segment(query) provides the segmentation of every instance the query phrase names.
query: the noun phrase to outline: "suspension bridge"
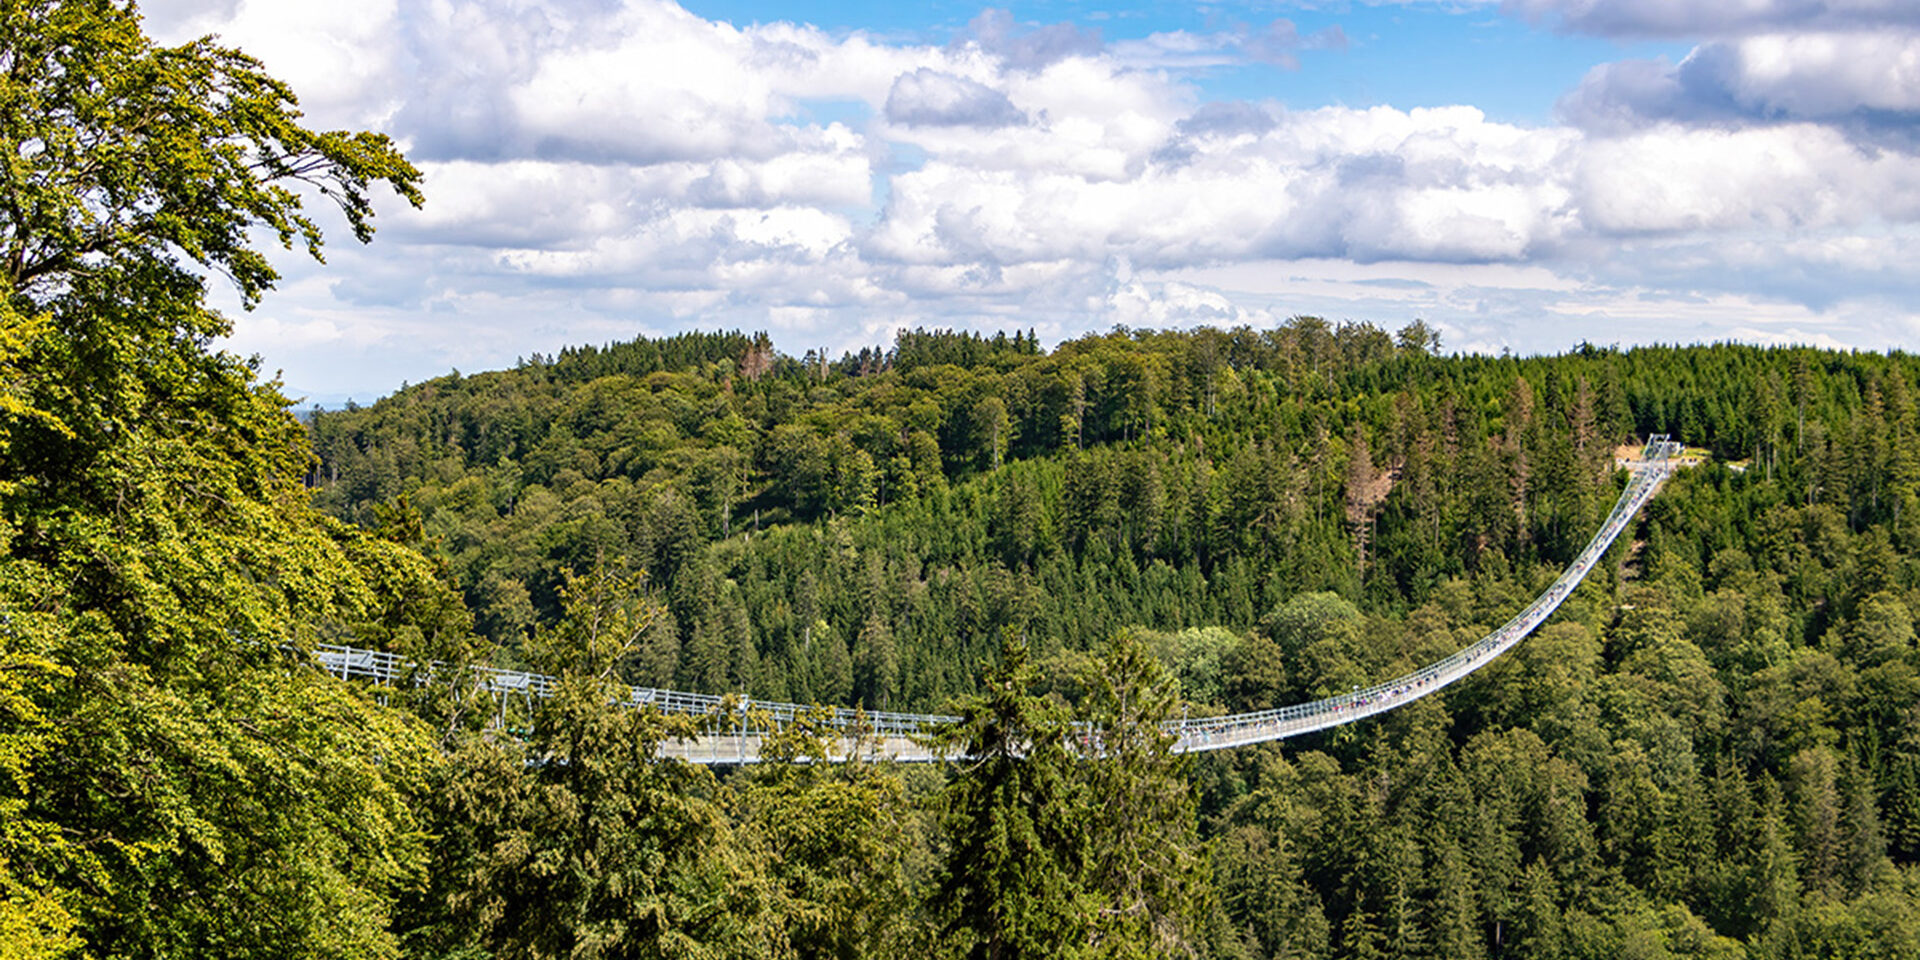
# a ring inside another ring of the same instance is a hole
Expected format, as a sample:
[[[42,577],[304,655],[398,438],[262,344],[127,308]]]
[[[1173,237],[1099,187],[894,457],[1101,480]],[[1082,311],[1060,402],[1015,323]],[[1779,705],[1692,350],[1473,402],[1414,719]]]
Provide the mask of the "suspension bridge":
[[[1597,532],[1554,582],[1506,624],[1450,656],[1380,684],[1320,700],[1253,712],[1170,721],[1163,725],[1176,753],[1211,751],[1293,737],[1359,721],[1434,694],[1490,663],[1543,624],[1573,592],[1672,472],[1681,446],[1665,434],[1651,437],[1637,460],[1627,462],[1630,480]],[[932,742],[931,733],[960,719],[945,715],[830,708],[634,686],[626,697],[630,706],[701,718],[701,735],[662,742],[658,754],[708,766],[759,763],[767,737],[792,724],[803,721],[827,736],[828,761],[860,759],[931,763],[948,759]],[[321,667],[338,678],[382,683],[421,682],[423,672],[393,653],[324,644],[313,651]],[[526,707],[552,693],[556,679],[539,673],[479,667],[472,680],[497,699],[499,723],[505,725],[510,705]]]

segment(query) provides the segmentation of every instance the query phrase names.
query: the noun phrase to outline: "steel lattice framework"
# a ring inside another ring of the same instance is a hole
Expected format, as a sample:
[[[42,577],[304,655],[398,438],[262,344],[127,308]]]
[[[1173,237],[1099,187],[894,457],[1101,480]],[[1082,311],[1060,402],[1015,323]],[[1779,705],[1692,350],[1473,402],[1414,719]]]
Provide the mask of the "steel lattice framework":
[[[1176,752],[1201,752],[1277,740],[1352,723],[1429,696],[1473,673],[1507,651],[1544,623],[1576,588],[1671,473],[1681,446],[1665,434],[1650,438],[1639,459],[1628,463],[1631,479],[1599,530],[1551,586],[1502,627],[1446,658],[1375,686],[1320,700],[1254,712],[1170,721],[1163,727]],[[858,758],[928,763],[948,759],[932,742],[931,733],[960,719],[949,715],[890,712],[758,701],[742,696],[723,696],[634,687],[625,701],[632,706],[702,718],[702,735],[661,744],[659,755],[704,764],[729,765],[760,762],[763,741],[773,732],[802,720],[831,736],[828,759],[837,761]],[[324,644],[313,651],[322,668],[341,679],[364,679],[383,684],[431,682],[438,665],[421,669],[392,653]],[[506,724],[509,705],[549,697],[557,681],[544,674],[480,667],[469,675],[499,702],[498,722]]]

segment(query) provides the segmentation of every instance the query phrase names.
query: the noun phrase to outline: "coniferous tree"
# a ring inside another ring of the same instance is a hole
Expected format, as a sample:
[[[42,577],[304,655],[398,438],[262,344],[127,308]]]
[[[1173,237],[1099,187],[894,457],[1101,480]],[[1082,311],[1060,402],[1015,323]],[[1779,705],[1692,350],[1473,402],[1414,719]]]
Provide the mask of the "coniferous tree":
[[[480,735],[465,742],[452,758],[453,770],[435,796],[441,840],[435,845],[434,887],[415,920],[414,943],[422,950],[507,957],[657,958],[767,956],[783,947],[773,891],[712,796],[714,778],[703,768],[659,758],[658,747],[670,738],[693,735],[692,721],[632,707],[615,673],[665,611],[639,593],[637,582],[600,567],[565,584],[566,618],[534,639],[528,650],[535,664],[556,678],[550,696],[534,701],[530,729],[524,742]]]
[[[887,709],[899,682],[899,660],[892,633],[882,615],[877,610],[869,614],[856,642],[853,658],[854,694],[859,703],[874,709]]]
[[[1005,642],[1001,662],[986,675],[983,694],[962,704],[959,724],[945,741],[965,765],[946,789],[943,824],[949,849],[939,875],[934,904],[944,930],[964,956],[986,960],[1031,960],[1084,956],[1090,915],[1079,877],[1089,848],[1083,801],[1068,742],[1071,732],[1064,708],[1032,692],[1036,678],[1024,642]]]
[[[1175,703],[1173,679],[1135,635],[1123,632],[1112,639],[1080,680],[1086,691],[1080,707],[1082,765],[1088,811],[1085,888],[1094,905],[1089,940],[1091,955],[1103,958],[1201,956],[1211,878],[1198,835],[1198,817],[1185,759],[1173,753],[1173,739],[1160,725],[1172,716]]]

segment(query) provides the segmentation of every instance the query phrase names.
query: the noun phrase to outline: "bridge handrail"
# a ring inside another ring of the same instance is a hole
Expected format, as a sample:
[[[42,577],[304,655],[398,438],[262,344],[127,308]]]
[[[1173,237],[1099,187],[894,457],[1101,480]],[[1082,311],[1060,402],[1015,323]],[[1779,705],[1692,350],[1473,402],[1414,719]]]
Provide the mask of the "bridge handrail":
[[[1669,475],[1681,446],[1663,434],[1650,438],[1626,486],[1597,533],[1548,589],[1499,629],[1447,657],[1402,676],[1362,689],[1310,702],[1235,714],[1170,721],[1162,727],[1181,752],[1203,751],[1286,737],[1352,722],[1430,695],[1474,672],[1532,632],[1560,606]],[[632,686],[626,700],[636,707],[651,706],[672,713],[731,719],[733,736],[742,741],[792,723],[802,716],[819,717],[828,727],[871,735],[921,737],[938,727],[959,722],[957,716],[826,707]],[[389,685],[403,681],[414,665],[393,653],[329,644],[315,646],[312,653],[326,671],[343,679],[369,679]],[[474,681],[494,695],[546,698],[552,694],[557,680],[544,674],[494,667],[474,667]],[[413,672],[414,683],[428,683],[448,667],[435,661]],[[706,762],[743,762],[745,747],[739,747],[740,761],[717,752]]]
[[[1347,723],[1427,696],[1467,676],[1528,635],[1558,609],[1672,470],[1671,457],[1680,447],[1662,435],[1650,441],[1638,468],[1595,536],[1552,585],[1511,620],[1482,639],[1441,660],[1404,675],[1367,688],[1306,703],[1217,717],[1191,718],[1169,723],[1166,732],[1176,737],[1181,751],[1199,751],[1233,746],[1252,741],[1222,734],[1245,733],[1277,734],[1252,739],[1273,739]]]
[[[635,706],[654,706],[666,712],[696,715],[715,715],[724,711],[763,716],[782,726],[804,716],[821,716],[831,726],[851,728],[859,727],[877,732],[920,732],[924,727],[955,722],[960,718],[945,715],[863,710],[843,707],[827,708],[801,704],[755,700],[745,697],[693,693],[660,688],[630,687],[625,701]],[[366,679],[389,685],[402,681],[414,664],[394,653],[332,644],[318,644],[311,648],[322,669],[342,679]],[[476,683],[491,693],[545,698],[551,695],[558,681],[552,676],[533,672],[485,666],[470,668]],[[433,661],[413,674],[415,684],[426,684],[449,669],[444,662]]]

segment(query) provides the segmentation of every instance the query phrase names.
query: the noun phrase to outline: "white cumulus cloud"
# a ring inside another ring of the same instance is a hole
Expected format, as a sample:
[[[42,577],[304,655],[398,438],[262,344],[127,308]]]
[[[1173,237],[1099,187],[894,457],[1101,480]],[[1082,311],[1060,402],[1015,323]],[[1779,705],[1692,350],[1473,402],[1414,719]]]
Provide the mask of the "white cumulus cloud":
[[[1024,23],[989,9],[947,43],[909,42],[788,23],[740,26],[706,19],[665,0],[344,0],[320,6],[233,0],[144,6],[156,32],[175,40],[210,30],[256,54],[299,90],[315,124],[387,129],[423,168],[429,204],[418,213],[385,207],[372,251],[333,246],[327,270],[289,263],[286,289],[240,323],[235,343],[287,368],[296,389],[419,366],[412,378],[590,340],[700,326],[764,328],[793,349],[871,344],[896,326],[1031,327],[1052,336],[1113,324],[1265,323],[1301,311],[1399,324],[1419,315],[1449,331],[1454,346],[1556,346],[1621,330],[1671,338],[1695,327],[1659,324],[1660,310],[1714,336],[1837,335],[1854,316],[1867,345],[1895,336],[1920,305],[1900,252],[1920,249],[1920,45],[1912,5],[1859,0],[1751,0],[1712,24],[1704,0],[1509,0],[1507,10],[1596,34],[1695,36],[1702,43],[1680,63],[1629,60],[1598,67],[1562,104],[1563,124],[1498,123],[1473,107],[1297,109],[1270,100],[1206,100],[1190,71],[1257,59],[1291,68],[1295,51],[1343,45],[1338,31],[1304,36],[1288,21],[1112,42],[1083,27]]]
[[[1553,24],[1567,30],[1610,36],[1692,37],[1769,32],[1785,28],[1810,30],[1920,25],[1920,8],[1908,0],[1502,0],[1502,8],[1510,13]]]

